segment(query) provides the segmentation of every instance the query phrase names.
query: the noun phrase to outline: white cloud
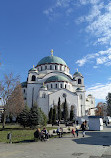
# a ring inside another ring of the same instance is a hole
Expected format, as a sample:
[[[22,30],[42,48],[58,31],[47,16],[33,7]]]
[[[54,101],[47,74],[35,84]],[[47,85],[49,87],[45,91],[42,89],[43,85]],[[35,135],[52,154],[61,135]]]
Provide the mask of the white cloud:
[[[111,45],[111,2],[107,2],[107,4],[103,3],[105,2],[97,1],[90,1],[90,2],[86,0],[82,0],[84,1],[80,4],[84,3],[82,4],[86,5],[90,3],[91,4],[91,8],[88,14],[89,15],[85,15],[78,18],[78,22],[80,23],[82,22],[86,22],[86,26],[85,30],[89,35],[89,33],[93,35],[92,36],[96,37],[96,41],[93,41],[93,43],[94,45],[99,44],[107,44]]]
[[[97,99],[101,99],[105,100],[108,93],[111,92],[111,83],[109,83],[105,84],[103,86],[103,84],[91,87],[87,89],[86,90],[86,95],[91,94]],[[102,93],[101,94],[101,92],[102,92]]]
[[[91,64],[92,60],[94,64],[97,64],[92,67],[94,68],[98,68],[98,65],[103,64],[106,66],[110,66],[111,64],[111,48],[108,48],[108,49],[104,51],[100,51],[97,53],[93,54],[89,54],[83,57],[83,58],[76,61],[76,64],[78,64],[78,66],[82,66],[85,65],[85,64],[90,62]]]
[[[44,14],[50,18],[51,17],[56,16],[54,15],[59,14],[60,11],[61,13],[61,9],[65,9],[64,12],[67,16],[73,12],[74,10],[73,6],[75,5],[76,0],[72,1],[73,0],[56,0],[55,4],[52,5],[54,6],[51,6],[47,9],[43,11]]]
[[[80,0],[80,3],[83,5],[89,4],[89,3],[93,4],[97,4],[97,3],[101,1],[99,0]]]
[[[111,77],[109,77],[108,80],[111,80]]]

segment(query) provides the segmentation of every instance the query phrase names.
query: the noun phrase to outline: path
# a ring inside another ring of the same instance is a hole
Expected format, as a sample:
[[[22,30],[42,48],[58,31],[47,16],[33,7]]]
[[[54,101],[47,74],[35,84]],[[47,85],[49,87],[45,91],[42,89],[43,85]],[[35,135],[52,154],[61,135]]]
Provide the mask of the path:
[[[51,138],[49,141],[45,142],[36,142],[28,143],[14,144],[10,144],[0,143],[0,158],[111,158],[111,146],[110,148],[111,142],[111,127],[109,126],[110,127],[106,128],[102,131],[94,132],[88,131],[86,134],[85,138],[83,138],[81,133],[79,133],[79,137],[77,138],[73,138],[71,134],[69,134],[62,137],[64,138]]]

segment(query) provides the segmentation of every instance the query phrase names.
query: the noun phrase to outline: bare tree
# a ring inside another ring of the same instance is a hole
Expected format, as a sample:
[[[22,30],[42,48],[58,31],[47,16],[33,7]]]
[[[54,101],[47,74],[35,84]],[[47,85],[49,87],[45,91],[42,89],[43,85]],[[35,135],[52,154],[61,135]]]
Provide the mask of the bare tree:
[[[103,116],[103,103],[101,102],[99,102],[96,107],[95,115],[98,116]]]
[[[24,101],[23,97],[21,84],[18,84],[15,88],[10,97],[8,100],[8,107],[9,113],[13,116],[17,117],[18,115],[19,114],[20,114],[24,107]]]
[[[17,77],[14,77],[12,73],[9,74],[4,76],[4,80],[0,82],[0,97],[2,101],[2,103],[4,106],[3,121],[3,129],[5,126],[6,116],[9,115],[10,112],[14,113],[14,110],[12,109],[18,109],[18,103],[20,100],[18,99],[18,94],[21,94],[20,96],[22,95],[21,91],[19,86],[20,84],[18,75]],[[20,98],[22,97],[19,97]]]

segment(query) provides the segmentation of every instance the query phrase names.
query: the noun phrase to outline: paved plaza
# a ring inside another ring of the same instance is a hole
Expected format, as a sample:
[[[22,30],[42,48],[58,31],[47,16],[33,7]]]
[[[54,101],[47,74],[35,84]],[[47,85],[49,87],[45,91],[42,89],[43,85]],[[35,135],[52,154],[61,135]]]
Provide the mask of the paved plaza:
[[[71,134],[64,135],[62,138],[50,138],[49,141],[43,142],[36,142],[24,143],[12,144],[0,143],[0,158],[111,158],[111,126],[107,126],[109,127],[104,127],[104,130],[102,131],[88,131],[87,130],[86,135],[83,139],[81,132],[79,133],[79,137],[77,138],[73,138]]]

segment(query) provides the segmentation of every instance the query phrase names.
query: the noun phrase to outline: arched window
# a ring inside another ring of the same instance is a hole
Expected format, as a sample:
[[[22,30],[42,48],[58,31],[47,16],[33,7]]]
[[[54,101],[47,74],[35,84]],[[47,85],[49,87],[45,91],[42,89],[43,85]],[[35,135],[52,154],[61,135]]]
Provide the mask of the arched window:
[[[81,84],[81,79],[78,79],[78,84]]]
[[[60,87],[63,88],[61,83]]]
[[[62,66],[60,66],[60,71],[62,71]]]
[[[52,70],[52,65],[50,65],[50,70]]]
[[[51,83],[51,88],[53,88],[52,84]]]
[[[34,74],[32,77],[32,81],[36,81],[36,76]]]
[[[57,84],[56,83],[55,88],[57,88]]]
[[[66,84],[65,83],[65,88],[67,88]]]
[[[45,70],[47,70],[47,66],[45,66]]]
[[[55,70],[57,70],[57,65],[55,65]]]
[[[41,67],[41,72],[42,70],[42,65]]]
[[[91,101],[91,104],[93,104],[93,101]]]
[[[80,96],[80,99],[82,99],[82,95],[80,94],[79,98]]]
[[[46,96],[46,94],[44,92],[42,95],[42,98],[45,98]]]

